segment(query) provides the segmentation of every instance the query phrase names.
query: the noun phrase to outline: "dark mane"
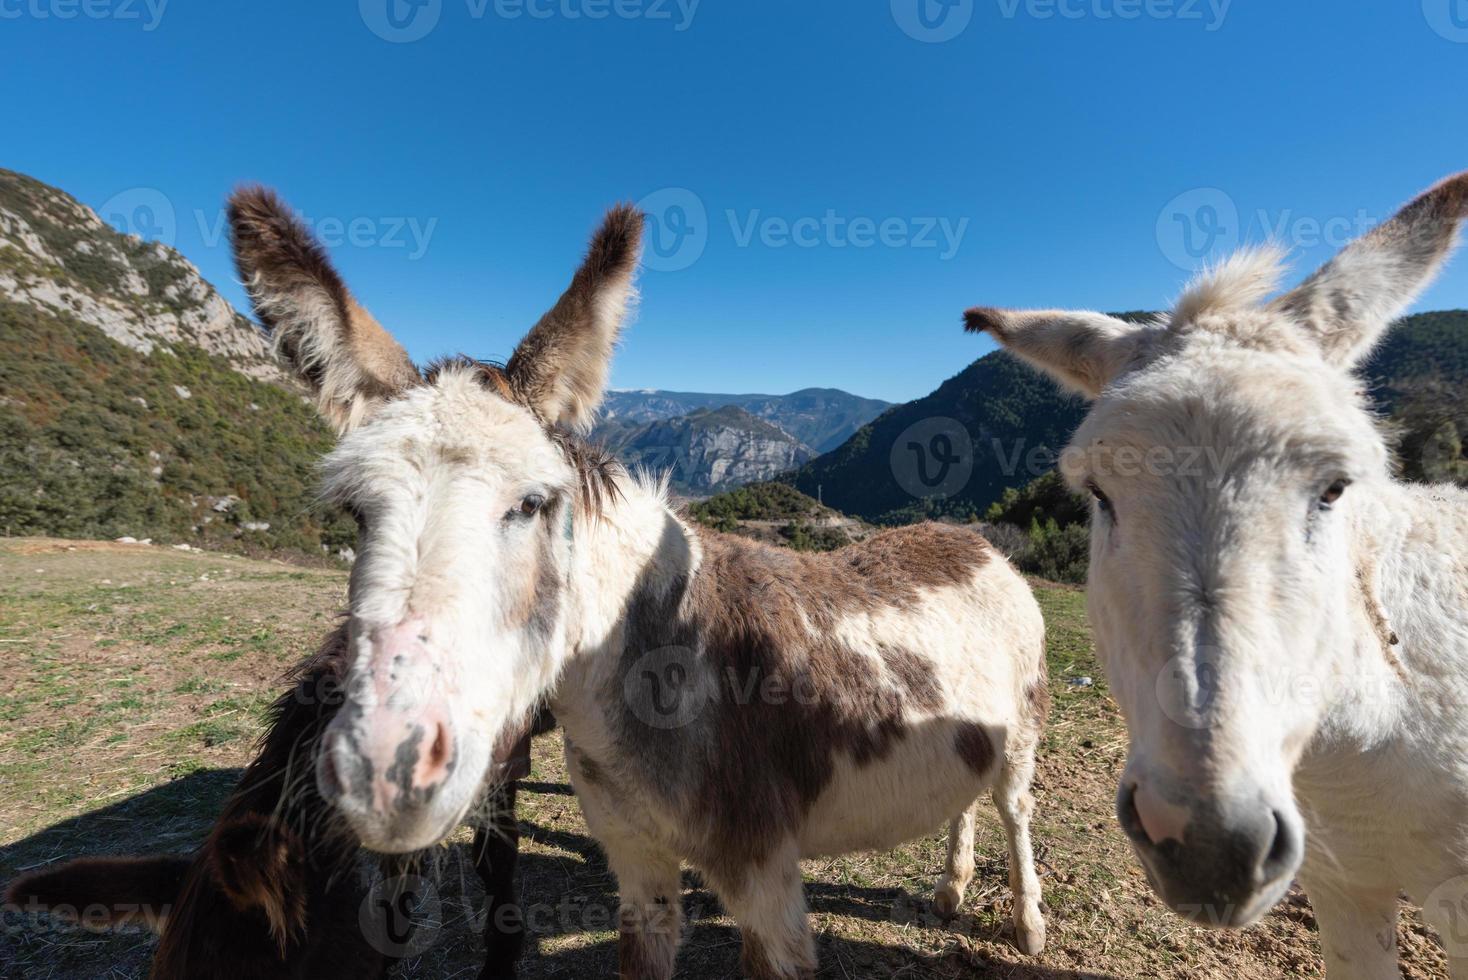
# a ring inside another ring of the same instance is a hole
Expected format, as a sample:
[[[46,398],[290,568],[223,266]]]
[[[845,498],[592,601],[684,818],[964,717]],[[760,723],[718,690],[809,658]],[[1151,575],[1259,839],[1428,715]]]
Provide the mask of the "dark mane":
[[[540,421],[548,438],[556,445],[577,474],[579,493],[578,503],[585,513],[597,518],[603,516],[607,508],[621,497],[620,480],[625,471],[612,453],[604,447],[589,442],[575,433],[543,418],[517,397],[507,375],[505,366],[497,362],[481,360],[462,354],[435,359],[423,371],[427,385],[434,385],[444,371],[470,373],[483,387],[501,397],[530,409]]]

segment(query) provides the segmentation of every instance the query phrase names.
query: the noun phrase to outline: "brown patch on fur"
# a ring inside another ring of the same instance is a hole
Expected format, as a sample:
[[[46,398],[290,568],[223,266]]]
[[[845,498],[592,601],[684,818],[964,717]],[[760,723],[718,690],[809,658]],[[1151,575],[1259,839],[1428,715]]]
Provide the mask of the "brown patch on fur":
[[[1052,705],[1052,695],[1049,685],[1048,678],[1042,677],[1028,686],[1025,693],[1030,719],[1037,728],[1043,728],[1048,720]]]
[[[620,317],[607,317],[600,306],[619,290],[629,291],[640,253],[645,216],[633,206],[624,204],[612,208],[592,240],[587,256],[568,289],[522,341],[504,370],[520,401],[534,408],[546,420],[580,429],[588,426],[602,399],[612,350],[621,328]]]
[[[619,741],[621,748],[656,776],[660,790],[698,817],[691,860],[724,882],[736,881],[741,869],[760,862],[783,832],[798,824],[830,782],[838,750],[863,767],[885,758],[907,734],[907,714],[941,709],[943,691],[931,663],[915,648],[878,650],[875,658],[849,649],[834,636],[842,617],[911,604],[926,590],[968,583],[991,556],[986,542],[971,530],[937,524],[893,530],[829,555],[808,555],[700,530],[703,560],[694,580],[677,582],[661,597],[639,588],[628,611],[624,673],[616,680],[620,700],[626,672],[645,669],[647,653],[694,650],[705,680],[715,686],[709,701],[688,724],[664,730],[651,725],[628,705]],[[654,683],[677,680],[653,676]]]
[[[307,923],[304,845],[294,833],[262,814],[252,813],[215,829],[209,854],[212,871],[223,892],[240,912],[258,911],[263,912],[282,958],[289,943],[305,935]]]
[[[228,218],[235,261],[259,319],[275,339],[279,353],[316,392],[321,411],[341,429],[351,423],[356,402],[389,399],[422,380],[405,351],[351,295],[323,249],[306,226],[272,190],[256,186],[238,189],[228,201]]]
[[[912,651],[883,649],[882,656],[887,668],[902,688],[910,705],[920,710],[935,711],[941,707],[943,701],[941,689],[930,661]]]
[[[975,307],[965,311],[964,318],[966,331],[972,333],[989,333],[997,339],[1004,339],[1007,312],[999,309],[983,307]]]
[[[567,753],[572,759],[577,770],[586,783],[598,787],[603,787],[608,785],[605,774],[600,765],[588,754],[571,744],[568,738],[567,743]]]
[[[87,858],[44,869],[14,880],[5,891],[2,904],[22,911],[43,910],[57,918],[92,928],[137,924],[158,932],[163,929],[191,863],[188,857],[150,857],[146,858]]]
[[[1468,218],[1468,171],[1464,171],[1445,179],[1423,195],[1422,200],[1446,220]]]
[[[680,938],[680,910],[666,897],[661,897],[642,909],[628,907],[622,909],[618,944],[619,980],[664,980],[672,974],[671,961]]]
[[[954,743],[956,752],[972,772],[981,777],[987,776],[992,772],[996,757],[994,744],[990,736],[983,726],[970,722],[964,722],[959,724],[955,734]]]

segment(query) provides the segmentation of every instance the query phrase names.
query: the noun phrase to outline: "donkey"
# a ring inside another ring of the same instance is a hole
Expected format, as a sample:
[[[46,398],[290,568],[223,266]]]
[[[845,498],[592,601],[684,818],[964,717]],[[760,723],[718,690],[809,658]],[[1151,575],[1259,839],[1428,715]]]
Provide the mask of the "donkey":
[[[1242,253],[1192,284],[1170,314],[1136,325],[1091,312],[969,310],[966,324],[1095,402],[1061,461],[1071,488],[1094,499],[1088,613],[1130,731],[1130,754],[1117,799],[1120,820],[1160,896],[1175,910],[1210,925],[1242,928],[1267,913],[1299,872],[1317,913],[1330,980],[1396,979],[1398,894],[1405,888],[1446,938],[1454,980],[1468,979],[1468,950],[1459,917],[1468,909],[1468,606],[1468,494],[1453,488],[1394,482],[1386,444],[1351,372],[1423,290],[1448,256],[1468,207],[1467,172],[1446,180],[1353,244],[1294,290],[1266,303],[1281,275],[1281,254],[1271,249]]]
[[[274,703],[263,742],[204,844],[193,855],[78,859],[16,879],[5,891],[5,905],[99,926],[143,925],[162,934],[150,971],[151,980],[374,980],[384,980],[410,929],[404,913],[420,880],[414,873],[418,856],[388,858],[389,879],[370,892],[355,866],[358,843],[317,793],[312,762],[317,741],[340,707],[347,648],[346,628],[335,629],[317,653],[292,672],[293,686]],[[475,866],[485,884],[487,957],[481,980],[513,980],[524,936],[519,917],[499,911],[513,906],[518,830],[515,819],[515,781],[529,775],[528,737],[492,786],[485,808],[492,820],[477,831],[473,847]]]
[[[1045,931],[1029,833],[1034,756],[1048,702],[1042,616],[1023,579],[972,530],[931,525],[893,531],[829,556],[812,557],[690,527],[670,507],[664,484],[628,473],[578,440],[603,398],[612,350],[632,301],[644,216],[626,205],[609,211],[570,287],[501,367],[459,357],[422,372],[353,298],[307,230],[270,191],[244,190],[231,201],[230,221],[239,269],[261,320],[343,437],[324,463],[324,494],[359,515],[363,534],[350,585],[346,702],[323,737],[316,768],[319,789],[369,849],[394,854],[429,847],[452,831],[544,697],[563,727],[571,781],[620,886],[619,974],[630,980],[668,980],[681,933],[681,862],[698,868],[742,929],[744,971],[759,980],[811,977],[817,962],[801,884],[801,858],[892,846],[951,819],[950,854],[934,905],[953,914],[973,876],[974,799],[990,789],[1007,832],[1017,945],[1030,954],[1042,949]]]

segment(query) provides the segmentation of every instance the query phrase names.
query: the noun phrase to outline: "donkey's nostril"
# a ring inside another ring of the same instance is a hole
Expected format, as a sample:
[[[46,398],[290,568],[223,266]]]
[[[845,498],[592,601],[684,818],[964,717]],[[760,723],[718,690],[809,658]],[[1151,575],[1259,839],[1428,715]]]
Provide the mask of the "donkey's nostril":
[[[432,727],[432,741],[423,748],[421,741],[416,742],[415,749],[422,747],[412,774],[412,784],[415,789],[431,791],[447,779],[454,762],[454,740],[451,727],[446,722],[439,722]]]
[[[1137,786],[1132,784],[1122,786],[1118,796],[1118,817],[1124,832],[1130,839],[1139,844],[1150,846],[1153,842],[1146,830],[1136,806],[1136,796]]]
[[[1303,851],[1303,842],[1299,833],[1290,820],[1278,811],[1273,811],[1274,838],[1259,868],[1262,881],[1268,883],[1294,871]]]
[[[440,769],[446,765],[450,751],[450,740],[446,726],[438,725],[436,736],[430,748],[428,762],[433,769]]]

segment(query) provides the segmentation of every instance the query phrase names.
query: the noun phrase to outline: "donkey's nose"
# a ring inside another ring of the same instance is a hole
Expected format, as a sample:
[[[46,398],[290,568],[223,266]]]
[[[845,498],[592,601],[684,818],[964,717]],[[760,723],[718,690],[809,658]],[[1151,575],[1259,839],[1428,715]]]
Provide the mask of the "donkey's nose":
[[[423,808],[449,779],[456,760],[456,744],[451,724],[436,713],[426,713],[413,719],[364,717],[360,726],[329,730],[323,740],[317,775],[322,794],[333,802],[347,802],[387,820]]]
[[[1284,891],[1303,860],[1304,834],[1298,818],[1291,809],[1273,808],[1256,795],[1251,803],[1238,799],[1198,799],[1184,804],[1168,803],[1134,782],[1122,786],[1118,799],[1118,816],[1124,830],[1133,843],[1162,899],[1173,909],[1205,926],[1230,927],[1245,925],[1262,915]]]

